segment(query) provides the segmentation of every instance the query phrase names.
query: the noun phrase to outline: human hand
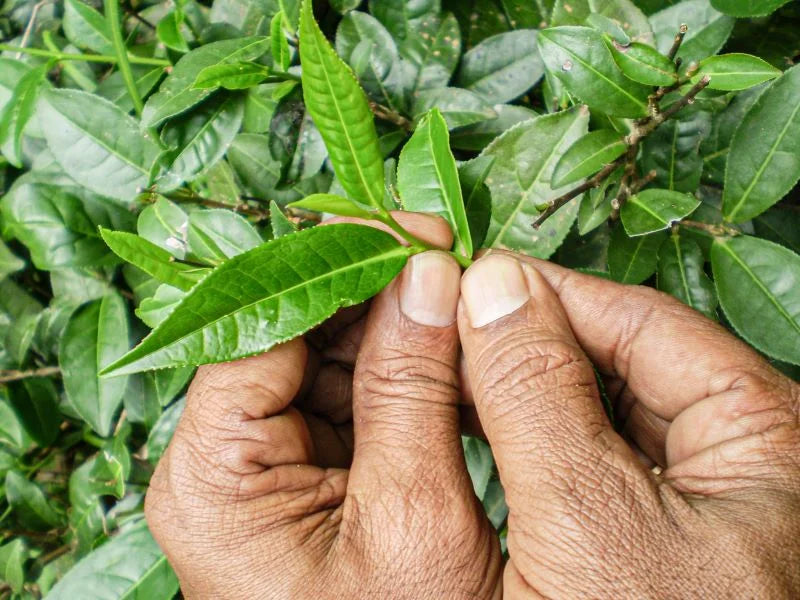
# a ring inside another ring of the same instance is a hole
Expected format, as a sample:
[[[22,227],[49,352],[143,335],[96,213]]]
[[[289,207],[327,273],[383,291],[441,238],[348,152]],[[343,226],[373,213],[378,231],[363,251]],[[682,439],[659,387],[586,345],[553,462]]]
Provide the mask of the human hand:
[[[173,439],[152,480],[145,507],[150,528],[175,569],[186,598],[320,598],[499,598],[502,563],[496,536],[474,495],[464,461],[459,428],[457,363],[459,343],[455,318],[461,272],[457,264],[445,253],[431,252],[414,257],[404,273],[374,300],[365,324],[351,311],[313,336],[320,355],[346,360],[360,346],[354,375],[333,362],[316,369],[304,340],[294,340],[267,353],[236,362],[202,367],[188,392],[186,409]],[[341,437],[350,418],[351,396],[354,439],[352,463]],[[452,238],[436,240],[436,228],[427,224],[415,233],[446,247]]]
[[[459,328],[477,411],[495,455],[510,511],[508,523],[509,561],[504,570],[504,598],[644,598],[729,597],[744,598],[800,597],[800,432],[798,428],[799,386],[776,371],[761,357],[718,325],[668,296],[647,288],[624,286],[509,253],[493,251],[465,272],[459,309]],[[665,467],[660,476],[649,470],[608,421],[601,405],[590,359],[609,380],[608,389],[616,394],[618,415],[625,423],[624,434],[640,448],[641,459]]]

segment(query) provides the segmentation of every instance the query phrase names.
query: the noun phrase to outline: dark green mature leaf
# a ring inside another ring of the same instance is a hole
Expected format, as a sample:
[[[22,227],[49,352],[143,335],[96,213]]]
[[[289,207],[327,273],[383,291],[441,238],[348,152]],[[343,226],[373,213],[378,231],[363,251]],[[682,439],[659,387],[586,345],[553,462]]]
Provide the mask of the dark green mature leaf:
[[[265,351],[274,345],[298,336],[329,317],[340,308],[356,304],[372,296],[385,286],[403,267],[410,252],[387,233],[360,225],[341,224],[311,229],[274,240],[230,260],[211,273],[186,296],[176,310],[138,346],[103,372],[121,374],[157,368],[233,360]]]
[[[186,293],[169,285],[163,284],[156,289],[153,296],[142,300],[135,312],[136,316],[150,328],[154,328],[157,326],[169,316],[181,300],[185,297]]]
[[[10,588],[12,592],[21,593],[25,579],[24,566],[29,554],[28,549],[22,538],[15,538],[10,541],[0,546],[0,580],[6,583]]]
[[[229,210],[221,209],[198,209],[192,211],[189,216],[189,226],[187,238],[192,255],[215,264],[219,264],[227,259],[259,246],[264,241],[252,225],[241,216]]]
[[[447,125],[438,110],[433,109],[418,125],[413,135],[401,153],[398,165],[398,188],[404,209],[410,211],[435,213],[445,218],[453,230],[455,251],[466,257],[472,257],[473,247],[458,176],[455,160],[450,149]]]
[[[243,119],[244,107],[243,97],[237,95],[219,96],[211,99],[187,115],[171,120],[164,128],[161,138],[170,149],[160,159],[166,166],[166,170],[156,180],[156,187],[163,192],[172,190],[185,181],[192,181],[204,173],[222,158],[239,130]]]
[[[10,251],[6,245],[0,239],[0,280],[4,279],[7,276],[20,270],[25,266],[25,262]],[[0,206],[0,214],[2,214],[2,209]]]
[[[27,378],[11,385],[9,391],[9,399],[27,432],[36,443],[43,447],[49,446],[58,435],[61,418],[58,407],[58,393],[51,379],[43,378]]]
[[[587,27],[562,26],[541,31],[538,38],[541,53],[548,70],[563,84],[568,91],[592,108],[611,115],[622,117],[641,117],[647,114],[647,97],[649,89],[625,77],[615,62],[600,33]]]
[[[443,87],[449,82],[459,61],[461,48],[461,39],[458,21],[452,14],[446,13],[441,15],[433,13],[419,19],[411,36],[407,37],[399,47],[400,55],[414,67],[416,72],[410,89],[412,93],[428,89]]]
[[[480,248],[483,244],[489,227],[492,207],[491,202],[491,193],[486,183],[495,158],[485,155],[459,165],[458,171],[467,218],[470,230],[470,234],[474,248]]]
[[[100,54],[114,54],[114,48],[110,28],[107,21],[103,15],[81,0],[65,0],[64,5],[63,29],[67,39],[79,48],[87,49]]]
[[[81,91],[64,89],[52,89],[43,93],[39,111],[39,120],[50,150],[60,165],[77,183],[99,194],[129,203],[142,187],[146,186],[151,167],[159,151],[155,142],[140,132],[138,124],[118,107],[104,98]]]
[[[612,199],[616,197],[617,185],[621,177],[622,167],[602,182],[599,187],[594,188],[584,195],[579,208],[577,224],[579,235],[586,235],[607,221],[613,210]]]
[[[581,138],[567,150],[559,160],[555,168],[552,179],[552,186],[559,188],[587,177],[599,171],[602,167],[623,155],[626,151],[627,147],[622,136],[614,130],[603,129],[589,133]]]
[[[303,90],[307,108],[320,131],[327,147],[338,179],[347,192],[354,200],[375,208],[383,206],[383,161],[378,144],[377,134],[366,97],[348,66],[337,56],[314,20],[311,0],[304,0],[301,17],[300,30],[301,43],[300,53],[303,70]]]
[[[29,174],[20,178],[0,202],[0,211],[10,234],[26,245],[37,268],[47,270],[63,267],[107,264],[113,259],[98,234],[97,226],[125,230],[133,229],[133,214],[111,200],[97,196],[85,190],[75,187],[42,183],[45,177]]]
[[[790,207],[784,208],[780,206],[775,206],[757,217],[753,222],[754,230],[758,237],[764,238],[787,247],[795,252],[800,254],[800,211],[794,210]]]
[[[308,112],[300,94],[293,93],[282,98],[275,110],[270,125],[269,145],[273,158],[281,163],[281,183],[291,183],[310,178],[320,171],[328,155],[323,139],[311,116]]]
[[[649,21],[642,11],[630,0],[556,0],[551,23],[553,25],[583,25],[592,14],[598,14],[616,23],[635,41],[652,44],[653,40],[653,33]]]
[[[699,147],[711,130],[711,115],[706,112],[697,111],[676,116],[663,124],[644,141],[642,147],[642,168],[644,172],[655,171],[656,175],[654,182],[660,187],[681,192],[695,192],[699,186],[703,169],[703,159],[699,152]]]
[[[178,589],[178,582],[165,557],[147,529],[146,523],[143,519],[98,548],[80,561],[55,585],[48,596],[48,600],[71,600],[78,598],[85,600],[103,600],[110,597],[131,599],[136,598],[170,598]]]
[[[492,192],[492,217],[484,245],[521,251],[540,258],[547,258],[558,248],[572,225],[577,209],[577,203],[570,203],[545,222],[537,231],[530,226],[540,212],[536,207],[556,198],[567,190],[563,188],[552,189],[550,183],[553,171],[561,156],[574,142],[585,134],[588,126],[588,112],[583,108],[576,108],[556,114],[542,116],[520,123],[493,141],[481,155],[495,158],[486,182]]]
[[[711,0],[712,6],[726,14],[736,17],[752,17],[768,15],[789,2],[791,0]]]
[[[171,285],[185,291],[190,290],[204,274],[202,270],[185,264],[174,262],[173,256],[167,251],[147,240],[134,234],[100,228],[100,234],[107,245],[117,256],[141,269],[163,283]]]
[[[501,104],[493,108],[497,116],[468,126],[457,128],[451,132],[451,145],[455,148],[480,152],[497,137],[518,123],[538,116],[538,113],[526,107]]]
[[[6,474],[5,483],[5,491],[6,499],[17,517],[24,526],[36,531],[46,531],[62,524],[64,516],[54,508],[39,485],[26,479],[20,472],[11,470]]]
[[[714,243],[711,256],[713,271],[721,306],[736,331],[751,344],[769,356],[794,364],[800,364],[800,295],[796,294],[800,286],[800,256],[784,247],[768,241],[748,236],[741,236],[733,238],[717,238]]]
[[[192,87],[196,89],[215,89],[219,87],[231,90],[236,90],[249,88],[258,84],[271,74],[270,68],[255,62],[247,62],[239,61],[233,63],[215,64],[201,70],[195,80]]]
[[[241,34],[246,35],[268,35],[271,18],[281,9],[281,2],[277,0],[265,0],[261,2],[253,2],[249,0],[214,0],[207,20],[219,27],[222,23],[228,25],[224,30],[226,37],[234,37]]]
[[[495,118],[498,114],[487,101],[477,94],[465,89],[450,87],[442,87],[419,92],[415,97],[412,107],[412,112],[415,118],[420,118],[432,108],[438,109],[442,114],[450,129],[467,126]]]
[[[697,83],[701,78],[706,76],[711,78],[707,88],[726,91],[735,91],[750,88],[780,76],[782,72],[760,58],[746,54],[737,53],[710,57],[701,61],[697,74],[693,76],[692,82]]]
[[[24,362],[33,340],[38,316],[42,309],[41,304],[31,295],[10,279],[0,280],[0,364],[6,363],[10,366],[17,367],[21,366]]]
[[[130,112],[135,109],[120,71],[116,71],[98,83],[95,93],[113,102],[125,112]],[[137,65],[132,65],[135,86],[142,97],[146,97],[161,79],[163,72],[163,68]]]
[[[404,41],[418,31],[421,21],[431,14],[440,11],[440,0],[369,0],[369,12],[377,18],[391,33],[394,38]]]
[[[658,289],[670,294],[712,319],[716,319],[716,310],[718,303],[714,284],[704,271],[705,258],[701,249],[697,243],[691,239],[673,233],[661,246],[658,252]]]
[[[189,219],[187,213],[176,204],[163,197],[159,197],[156,202],[143,210],[139,215],[137,226],[137,231],[140,236],[162,248],[180,260],[185,259],[188,252],[188,235]]]
[[[147,127],[154,127],[168,118],[184,112],[207,97],[213,90],[209,88],[199,89],[193,87],[198,76],[203,69],[216,65],[237,63],[243,61],[253,60],[269,52],[269,37],[248,37],[214,42],[201,46],[183,56],[173,68],[170,74],[160,87],[158,92],[149,98],[145,105],[142,115],[142,124]]]
[[[169,407],[163,412],[151,431],[148,437],[146,446],[147,450],[147,458],[152,464],[156,464],[166,449],[172,437],[185,406],[185,398],[181,398]]]
[[[75,469],[70,476],[68,494],[70,503],[69,518],[69,524],[71,536],[74,541],[78,555],[82,556],[92,549],[96,540],[103,536],[105,521],[105,510],[97,492],[92,472],[95,466],[96,458],[92,458]]]
[[[737,223],[753,218],[777,202],[792,189],[800,177],[800,103],[796,101],[800,94],[800,65],[788,70],[761,95],[746,115],[733,138],[727,164],[723,202],[723,214],[726,220]]]
[[[622,207],[620,215],[627,234],[631,237],[652,233],[669,228],[672,224],[688,215],[696,209],[701,202],[694,197],[688,194],[662,189],[647,189],[631,196]]]
[[[650,234],[631,238],[627,235],[623,226],[620,224],[612,231],[610,244],[608,248],[608,266],[611,277],[616,281],[627,284],[639,284],[646,280],[656,271],[658,259],[658,250],[666,236],[662,233]]]
[[[7,398],[5,389],[0,388],[0,442],[9,446],[14,449],[25,450],[33,443],[22,423],[21,419],[11,405]]]
[[[537,31],[533,29],[522,29],[496,35],[486,39],[466,53],[462,58],[457,80],[459,86],[475,92],[491,103],[498,104],[511,101],[522,95],[537,83],[544,73],[544,66],[537,50]]]
[[[650,19],[656,38],[656,48],[663,53],[668,52],[681,24],[687,24],[689,28],[677,56],[682,58],[684,67],[716,54],[728,39],[735,23],[734,19],[715,10],[707,0],[684,0],[653,14]]]
[[[638,42],[633,42],[627,45],[621,44],[605,36],[606,42],[617,65],[628,78],[643,84],[655,86],[667,86],[677,82],[676,66],[674,62],[649,45]]]
[[[115,292],[84,307],[71,318],[64,333],[59,353],[59,358],[66,394],[72,408],[101,436],[108,436],[113,432],[114,419],[125,392],[127,381],[125,377],[99,379],[96,374],[124,354],[128,347],[128,317],[124,300]]]

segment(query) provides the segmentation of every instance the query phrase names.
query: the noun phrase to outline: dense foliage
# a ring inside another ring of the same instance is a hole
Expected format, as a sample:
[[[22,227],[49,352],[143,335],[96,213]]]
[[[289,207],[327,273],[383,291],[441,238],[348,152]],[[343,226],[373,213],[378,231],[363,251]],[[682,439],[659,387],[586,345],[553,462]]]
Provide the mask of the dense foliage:
[[[479,247],[508,248],[629,284],[652,284],[724,324],[795,377],[800,358],[800,74],[800,2],[783,0],[332,0],[301,4],[300,0],[103,0],[8,0],[0,11],[0,182],[0,598],[172,598],[178,582],[148,532],[141,515],[146,484],[181,414],[185,389],[196,365],[252,355],[304,333],[346,306],[365,301],[380,291],[425,244],[402,229],[389,212],[397,208],[440,214],[454,231],[453,255],[466,267]],[[465,437],[465,449],[476,492],[502,537],[506,509],[488,446]],[[356,223],[314,228],[324,213],[378,220],[406,241]]]

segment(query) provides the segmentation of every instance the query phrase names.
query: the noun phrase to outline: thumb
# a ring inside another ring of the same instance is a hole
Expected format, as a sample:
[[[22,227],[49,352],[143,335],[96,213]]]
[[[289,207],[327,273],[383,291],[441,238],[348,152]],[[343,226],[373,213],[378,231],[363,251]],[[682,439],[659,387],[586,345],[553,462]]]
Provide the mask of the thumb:
[[[459,330],[478,414],[495,455],[513,520],[515,511],[531,512],[547,522],[576,508],[583,513],[593,501],[606,514],[619,499],[617,484],[629,486],[632,478],[646,485],[648,480],[630,448],[614,431],[602,408],[592,365],[576,341],[558,297],[538,271],[508,255],[488,254],[468,269],[462,280],[462,299],[459,308]]]

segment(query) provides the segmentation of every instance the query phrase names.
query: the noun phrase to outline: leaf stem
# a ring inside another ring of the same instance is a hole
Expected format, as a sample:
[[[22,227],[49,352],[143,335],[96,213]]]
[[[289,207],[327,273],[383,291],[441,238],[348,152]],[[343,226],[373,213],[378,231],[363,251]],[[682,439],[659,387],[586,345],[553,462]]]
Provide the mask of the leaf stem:
[[[741,231],[735,228],[722,224],[712,224],[686,219],[676,222],[678,226],[701,230],[706,232],[715,237],[724,236],[734,236],[741,235]]]
[[[191,191],[179,189],[174,192],[163,194],[163,196],[173,201],[197,204],[211,208],[221,208],[230,210],[253,217],[259,220],[268,220],[270,217],[268,211],[252,207],[244,203],[234,205],[205,198],[196,194]]]
[[[423,251],[437,248],[415,236],[401,226],[387,210],[383,209],[374,215],[374,219],[388,226],[402,238],[408,242],[412,248]]]
[[[5,44],[0,44],[0,52],[12,52],[47,58],[53,58],[59,61],[70,60],[76,60],[90,62],[96,62],[116,64],[119,57],[108,55],[68,53],[51,51],[38,48],[32,48],[16,46]],[[127,57],[130,64],[135,64],[167,67],[172,65],[169,61],[163,59],[155,58],[141,57],[129,54]]]
[[[128,56],[128,52],[122,35],[119,2],[118,0],[104,0],[104,7],[106,17],[110,30],[119,70],[125,83],[128,93],[132,100],[137,115],[140,116],[143,108],[143,102],[136,85]]]
[[[61,373],[59,366],[49,366],[36,369],[24,370],[0,370],[0,384],[12,382],[29,378],[57,376]]]

